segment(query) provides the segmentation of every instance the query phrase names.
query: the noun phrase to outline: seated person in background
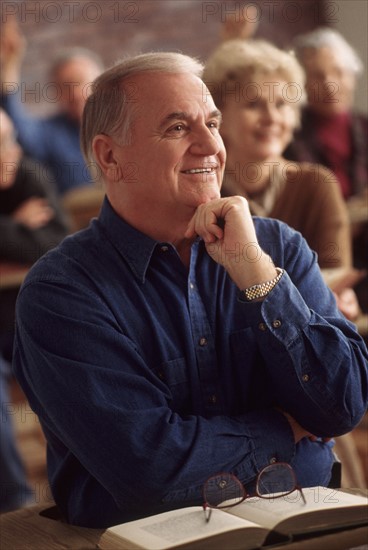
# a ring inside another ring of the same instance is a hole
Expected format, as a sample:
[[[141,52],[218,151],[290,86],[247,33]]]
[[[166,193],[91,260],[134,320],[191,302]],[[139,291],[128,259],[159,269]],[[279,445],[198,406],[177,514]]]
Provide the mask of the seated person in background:
[[[338,180],[345,199],[363,193],[367,193],[368,185],[368,116],[354,112],[353,101],[358,77],[363,68],[362,63],[357,54],[344,38],[336,30],[329,28],[319,28],[309,33],[297,37],[294,41],[295,52],[306,73],[306,87],[308,98],[308,104],[302,114],[301,128],[296,133],[294,139],[286,153],[287,158],[300,161],[316,162],[324,165],[334,172]]]
[[[350,267],[352,262],[350,226],[345,204],[334,174],[320,165],[291,162],[283,158],[283,152],[293,138],[293,133],[300,121],[300,111],[304,98],[304,73],[294,56],[279,49],[266,41],[256,40],[230,40],[219,46],[206,63],[204,78],[223,117],[221,132],[227,151],[227,160],[222,191],[222,196],[241,195],[248,199],[251,212],[255,215],[277,218],[301,232],[311,248],[318,252],[318,262],[321,268]],[[352,289],[345,289],[338,300],[342,311],[350,318],[355,318],[360,311]]]
[[[203,65],[184,54],[160,52],[141,55],[124,60],[97,78],[85,107],[82,125],[82,144],[87,160],[96,159],[106,186],[106,197],[100,215],[87,229],[72,235],[33,267],[18,296],[14,370],[40,421],[47,439],[50,484],[56,503],[70,523],[93,527],[103,527],[187,505],[202,504],[202,487],[207,477],[220,471],[232,472],[252,491],[258,471],[268,464],[283,460],[293,467],[301,486],[329,485],[334,458],[329,437],[350,431],[360,420],[367,407],[368,372],[367,349],[357,332],[338,310],[334,298],[323,282],[315,256],[299,233],[279,221],[262,218],[252,219],[244,197],[220,198],[226,152],[219,131],[221,116],[201,78]],[[135,163],[137,179],[133,184],[126,163]],[[125,100],[133,84],[136,102]]]
[[[319,162],[333,170],[338,179],[345,199],[361,200],[367,213],[368,189],[368,119],[366,115],[356,112],[352,106],[358,77],[363,69],[362,63],[356,52],[336,30],[328,28],[320,28],[310,33],[297,37],[294,43],[296,54],[306,73],[306,87],[308,95],[308,106],[303,110],[301,127],[286,153],[287,158]],[[368,269],[368,222],[366,218],[352,225],[354,266],[364,269]],[[368,312],[368,277],[355,288],[363,311]]]
[[[55,183],[60,194],[64,193],[76,187],[92,183],[94,172],[92,167],[90,171],[84,161],[79,142],[80,122],[85,101],[88,95],[91,83],[102,71],[102,63],[96,54],[83,48],[71,48],[61,52],[54,61],[50,71],[50,83],[54,84],[54,90],[61,110],[54,115],[43,118],[36,118],[27,113],[21,99],[20,69],[24,51],[24,40],[15,20],[10,18],[3,26],[1,40],[2,97],[0,95],[0,104],[12,119],[17,131],[18,139],[26,154],[46,165],[51,172],[50,179]]]
[[[59,204],[59,200],[50,183],[46,168],[39,163],[24,156],[21,148],[17,142],[14,127],[11,120],[4,111],[0,108],[0,133],[1,139],[0,162],[0,231],[1,235],[0,246],[0,260],[24,263],[33,263],[46,252],[57,245],[68,233],[68,227],[66,218]]]
[[[49,180],[47,171],[44,166],[24,156],[21,148],[17,142],[13,124],[4,111],[0,108],[0,135],[1,139],[0,166],[0,261],[27,264],[32,264],[49,250],[57,245],[69,232],[68,222],[61,208],[56,194],[53,189]],[[5,353],[5,358],[10,360],[14,328],[15,299],[17,294],[17,288],[1,289],[0,349]]]
[[[45,181],[46,176],[43,167],[27,158],[23,157],[21,149],[16,141],[14,128],[8,116],[0,108],[0,261],[10,262],[32,263],[48,250],[56,245],[67,235],[68,227],[49,182]],[[2,413],[1,435],[0,472],[0,512],[8,511],[26,504],[30,500],[32,493],[26,482],[23,467],[15,445],[11,415],[8,410],[10,399],[8,389],[8,381],[11,371],[10,365],[14,332],[14,317],[17,288],[0,289],[0,401]]]

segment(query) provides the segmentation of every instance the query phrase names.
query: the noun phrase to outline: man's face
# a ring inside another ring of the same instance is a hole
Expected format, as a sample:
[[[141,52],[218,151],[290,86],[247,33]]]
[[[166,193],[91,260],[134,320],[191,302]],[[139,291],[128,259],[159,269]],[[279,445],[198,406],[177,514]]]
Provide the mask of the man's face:
[[[302,63],[305,70],[307,79],[306,84],[309,106],[316,112],[322,115],[327,116],[344,112],[349,111],[352,106],[356,82],[353,72],[346,68],[343,62],[337,53],[329,47],[322,47],[318,49],[312,48],[306,48],[303,53]]]
[[[93,80],[98,77],[101,71],[97,64],[91,59],[82,56],[70,59],[61,65],[58,69],[55,76],[60,94],[60,104],[62,109],[70,119],[80,122],[82,116],[85,103],[90,93]]]
[[[131,78],[128,83],[135,113],[133,116],[131,145],[121,147],[115,144],[115,151],[122,176],[125,197],[136,205],[149,205],[150,210],[158,212],[187,211],[192,213],[200,204],[219,197],[226,155],[223,143],[219,133],[220,115],[206,87],[199,78],[186,74],[146,73]]]

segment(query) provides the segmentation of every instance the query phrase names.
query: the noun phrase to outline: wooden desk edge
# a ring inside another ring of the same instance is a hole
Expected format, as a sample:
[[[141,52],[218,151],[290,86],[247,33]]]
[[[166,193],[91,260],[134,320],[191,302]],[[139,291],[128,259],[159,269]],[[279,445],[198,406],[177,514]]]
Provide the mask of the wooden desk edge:
[[[73,550],[90,550],[99,548],[98,543],[105,529],[95,529],[72,526],[64,522],[39,515],[50,506],[37,505],[0,515],[1,547],[8,550],[55,550],[69,548]],[[307,550],[325,548],[329,550],[344,550],[348,548],[364,544],[368,538],[368,526],[361,526],[347,530],[328,534],[276,546],[272,546],[272,550]],[[346,490],[350,492],[358,492],[354,490]]]
[[[0,289],[7,289],[19,287],[23,282],[30,268],[30,266],[22,264],[18,264],[6,263],[0,262]]]

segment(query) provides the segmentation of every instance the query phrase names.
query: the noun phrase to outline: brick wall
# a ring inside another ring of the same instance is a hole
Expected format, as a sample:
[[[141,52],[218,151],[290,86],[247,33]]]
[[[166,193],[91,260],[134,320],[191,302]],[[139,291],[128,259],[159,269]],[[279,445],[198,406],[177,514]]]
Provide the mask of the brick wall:
[[[64,46],[83,46],[93,49],[101,55],[105,65],[110,65],[122,56],[153,50],[175,50],[205,59],[218,43],[222,21],[238,7],[241,17],[248,18],[247,4],[257,5],[259,25],[256,36],[265,37],[286,48],[295,34],[329,22],[328,17],[333,22],[333,3],[322,0],[260,0],[251,2],[247,0],[215,0],[211,1],[193,0],[58,0],[17,0],[13,1],[1,0],[2,23],[12,14],[16,14],[28,43],[22,76],[25,100],[33,111],[42,113],[51,112],[56,106],[47,93],[47,69],[55,54]]]

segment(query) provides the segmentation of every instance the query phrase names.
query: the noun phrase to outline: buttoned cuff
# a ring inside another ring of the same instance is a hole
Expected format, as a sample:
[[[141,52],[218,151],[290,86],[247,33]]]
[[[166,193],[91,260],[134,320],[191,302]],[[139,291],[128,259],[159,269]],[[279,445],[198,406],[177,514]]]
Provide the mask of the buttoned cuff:
[[[296,449],[293,432],[289,423],[285,416],[280,412],[275,409],[255,411],[247,413],[246,418],[247,435],[250,437],[253,443],[253,461],[255,469],[254,475],[256,475],[265,467],[276,462],[291,462],[295,455]],[[244,477],[240,468],[238,473],[239,477],[247,478],[249,475],[249,462],[244,467]]]
[[[297,339],[302,331],[309,323],[311,316],[310,310],[296,287],[285,270],[283,276],[277,284],[265,298],[262,302],[247,302],[239,291],[238,299],[244,304],[244,312],[249,321],[249,325],[255,327],[259,331],[264,333],[269,331],[280,341],[287,346]]]

